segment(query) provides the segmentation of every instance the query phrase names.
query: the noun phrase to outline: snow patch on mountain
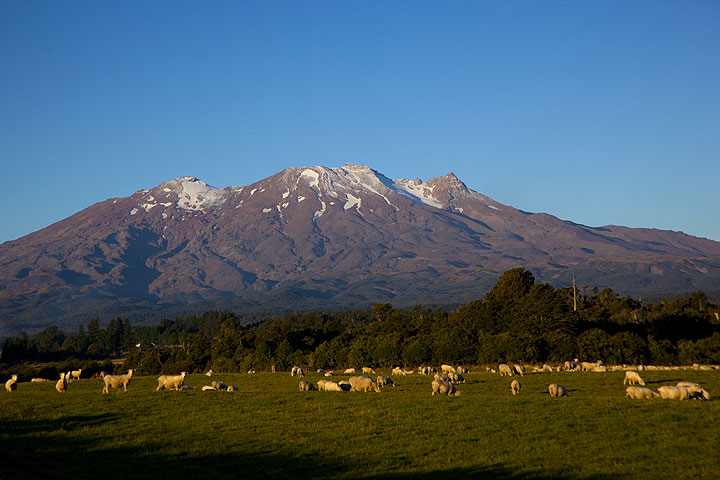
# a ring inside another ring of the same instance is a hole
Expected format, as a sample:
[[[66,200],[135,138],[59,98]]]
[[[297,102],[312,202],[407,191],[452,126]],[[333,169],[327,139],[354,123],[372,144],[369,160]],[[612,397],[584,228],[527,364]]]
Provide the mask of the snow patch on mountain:
[[[347,196],[347,200],[344,206],[344,210],[347,210],[355,206],[357,206],[357,208],[360,208],[362,200],[361,198],[356,197],[353,195],[348,193]]]
[[[429,186],[421,181],[420,179],[413,180],[403,179],[397,179],[392,181],[393,183],[391,188],[401,195],[409,199],[415,203],[424,204],[438,208],[443,208],[443,204],[435,198],[433,196],[433,191],[436,185]]]
[[[177,207],[187,210],[202,210],[222,203],[224,199],[224,190],[213,187],[200,180],[195,177],[182,177],[174,181],[178,198]]]

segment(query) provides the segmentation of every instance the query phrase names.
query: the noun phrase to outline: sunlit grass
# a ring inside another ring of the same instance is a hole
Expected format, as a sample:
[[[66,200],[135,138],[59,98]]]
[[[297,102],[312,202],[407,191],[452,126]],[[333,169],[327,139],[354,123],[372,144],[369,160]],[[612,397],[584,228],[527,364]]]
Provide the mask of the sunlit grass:
[[[134,377],[126,394],[116,389],[103,396],[101,379],[72,382],[66,394],[56,393],[53,383],[21,383],[15,393],[0,393],[0,451],[3,455],[1,478],[168,478],[191,474],[205,479],[237,476],[244,478],[433,478],[483,475],[490,478],[644,478],[713,477],[720,469],[718,450],[720,402],[674,402],[655,399],[637,402],[624,398],[623,372],[530,374],[523,377],[520,396],[510,395],[510,379],[487,373],[470,373],[467,384],[460,384],[461,397],[431,396],[430,378],[416,375],[395,378],[398,386],[386,388],[382,393],[298,392],[298,380],[286,373],[230,374],[215,377],[240,387],[240,392],[155,392],[156,377]],[[720,372],[659,371],[642,373],[651,388],[683,380],[698,381],[712,393],[720,392]],[[569,398],[549,398],[546,385],[556,382],[568,387]],[[211,383],[208,376],[190,375],[185,384],[197,387]],[[310,374],[309,379],[316,383],[321,374]]]

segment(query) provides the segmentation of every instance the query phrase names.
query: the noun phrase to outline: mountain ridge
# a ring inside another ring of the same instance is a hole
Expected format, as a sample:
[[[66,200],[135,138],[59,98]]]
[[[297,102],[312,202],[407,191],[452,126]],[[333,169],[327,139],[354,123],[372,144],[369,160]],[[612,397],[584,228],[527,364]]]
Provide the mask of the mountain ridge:
[[[200,304],[235,304],[270,309],[283,304],[282,291],[294,292],[289,307],[302,308],[303,291],[307,304],[347,308],[388,301],[404,306],[416,303],[457,304],[473,295],[478,299],[502,271],[518,267],[530,268],[539,280],[567,286],[573,273],[581,284],[612,288],[619,293],[637,295],[679,294],[693,290],[720,291],[720,243],[672,231],[614,226],[591,227],[560,219],[549,214],[525,212],[500,203],[469,188],[452,173],[428,180],[391,179],[365,165],[345,164],[341,167],[291,167],[249,185],[215,188],[194,177],[180,177],[124,197],[108,199],[22,238],[0,244],[0,305],[0,332],[12,333],[33,321],[35,326],[50,322],[79,323],[94,312],[103,315],[113,311],[156,311]]]

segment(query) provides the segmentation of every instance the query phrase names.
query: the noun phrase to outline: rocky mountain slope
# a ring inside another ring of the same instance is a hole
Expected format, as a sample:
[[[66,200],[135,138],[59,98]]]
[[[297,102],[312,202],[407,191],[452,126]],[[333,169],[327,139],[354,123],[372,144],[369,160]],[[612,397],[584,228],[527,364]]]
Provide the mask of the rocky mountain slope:
[[[108,199],[37,232],[0,245],[0,334],[14,334],[18,328],[32,329],[55,323],[70,325],[88,321],[89,316],[136,315],[154,311],[161,315],[213,308],[271,312],[289,309],[360,307],[383,301],[406,307],[417,303],[451,305],[479,298],[504,270],[520,266],[531,269],[539,280],[569,286],[573,273],[579,284],[613,288],[617,293],[648,296],[697,290],[720,291],[720,243],[677,232],[609,226],[595,228],[564,221],[550,215],[528,213],[509,207],[471,190],[452,174],[426,181],[388,178],[366,166],[346,164],[338,168],[294,167],[248,186],[216,189],[193,177],[178,178],[124,198]]]

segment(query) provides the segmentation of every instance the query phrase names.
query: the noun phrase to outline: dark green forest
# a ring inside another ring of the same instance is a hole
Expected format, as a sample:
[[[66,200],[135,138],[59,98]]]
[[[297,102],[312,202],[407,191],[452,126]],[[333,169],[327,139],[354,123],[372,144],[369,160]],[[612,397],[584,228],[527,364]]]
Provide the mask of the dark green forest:
[[[390,304],[375,304],[368,310],[296,313],[248,324],[234,313],[212,311],[203,314],[164,320],[156,326],[133,328],[128,321],[117,317],[103,328],[96,317],[69,336],[54,326],[30,337],[22,333],[6,341],[0,361],[0,375],[12,370],[23,375],[38,375],[38,367],[31,364],[44,363],[42,374],[53,379],[58,371],[82,367],[86,372],[135,369],[142,375],[213,370],[225,372],[242,372],[250,369],[267,370],[272,364],[283,371],[296,364],[325,369],[365,366],[378,367],[400,366],[413,367],[422,364],[489,364],[501,362],[561,362],[574,358],[603,361],[607,364],[654,364],[658,365],[720,363],[720,311],[701,291],[651,304],[614,294],[610,289],[582,291],[536,283],[531,272],[522,268],[505,272],[485,297],[452,310],[422,308],[396,309]],[[123,364],[110,364],[109,358],[124,358]]]

